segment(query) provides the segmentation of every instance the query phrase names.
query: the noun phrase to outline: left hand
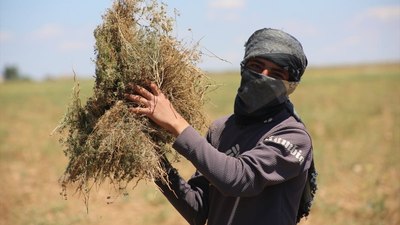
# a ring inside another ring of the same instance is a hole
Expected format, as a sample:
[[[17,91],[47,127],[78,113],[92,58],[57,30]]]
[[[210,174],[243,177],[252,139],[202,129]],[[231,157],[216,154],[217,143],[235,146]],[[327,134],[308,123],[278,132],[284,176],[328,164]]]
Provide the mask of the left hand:
[[[131,85],[134,89],[137,95],[131,94],[127,94],[125,95],[127,99],[134,102],[139,104],[139,107],[131,108],[130,111],[137,114],[143,114],[145,115],[161,127],[165,129],[171,133],[176,137],[185,129],[190,125],[175,109],[171,103],[164,94],[160,90],[155,83],[150,83],[149,87],[150,87],[151,92],[140,86],[136,85]]]

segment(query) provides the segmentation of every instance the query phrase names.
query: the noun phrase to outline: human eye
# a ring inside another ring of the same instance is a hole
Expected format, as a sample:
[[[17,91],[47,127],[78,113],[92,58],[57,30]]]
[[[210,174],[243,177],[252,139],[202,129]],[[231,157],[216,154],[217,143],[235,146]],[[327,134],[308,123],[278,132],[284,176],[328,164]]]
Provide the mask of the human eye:
[[[277,70],[272,70],[270,74],[268,75],[271,77],[277,79],[283,80],[287,80],[288,79],[288,75],[285,71],[281,70],[283,71]]]
[[[276,79],[283,80],[284,78],[284,76],[280,73],[271,73],[269,74],[268,75],[268,76],[273,78]]]
[[[246,68],[255,72],[260,73],[263,71],[263,65],[257,62],[249,62],[246,66]]]

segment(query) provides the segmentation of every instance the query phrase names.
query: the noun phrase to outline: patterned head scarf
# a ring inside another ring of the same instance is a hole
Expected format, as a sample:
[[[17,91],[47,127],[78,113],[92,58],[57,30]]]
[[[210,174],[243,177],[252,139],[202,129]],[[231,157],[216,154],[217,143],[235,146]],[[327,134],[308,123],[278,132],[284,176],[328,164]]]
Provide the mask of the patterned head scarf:
[[[264,28],[254,32],[245,44],[245,53],[243,62],[245,63],[250,59],[256,57],[261,57],[271,61],[275,63],[285,69],[289,71],[289,81],[299,82],[301,77],[305,70],[308,62],[303,50],[301,43],[295,38],[289,34],[284,32],[280,30],[268,28]]]

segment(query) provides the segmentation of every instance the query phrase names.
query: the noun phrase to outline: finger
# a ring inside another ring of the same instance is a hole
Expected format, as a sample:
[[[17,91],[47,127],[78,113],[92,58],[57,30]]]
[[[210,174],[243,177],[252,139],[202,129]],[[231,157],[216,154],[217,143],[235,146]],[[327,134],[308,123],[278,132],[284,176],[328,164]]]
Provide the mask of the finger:
[[[141,105],[148,106],[149,106],[149,104],[148,100],[138,95],[126,94],[125,95],[125,96],[127,99],[132,101]]]
[[[133,92],[135,89],[136,84],[132,83],[128,83],[128,89],[129,93]]]
[[[149,83],[151,84],[149,85],[152,92],[155,96],[159,96],[161,94],[161,90],[159,88],[156,84],[152,82],[153,83]]]
[[[154,96],[153,94],[144,88],[138,85],[134,85],[133,87],[136,92],[148,100],[151,100]]]
[[[130,108],[129,111],[132,112],[136,114],[141,114],[150,115],[152,113],[151,109],[147,108],[137,107],[133,108]]]
[[[154,95],[150,92],[141,86],[133,83],[128,83],[128,87],[133,90],[138,94],[144,97],[149,100],[151,100]]]

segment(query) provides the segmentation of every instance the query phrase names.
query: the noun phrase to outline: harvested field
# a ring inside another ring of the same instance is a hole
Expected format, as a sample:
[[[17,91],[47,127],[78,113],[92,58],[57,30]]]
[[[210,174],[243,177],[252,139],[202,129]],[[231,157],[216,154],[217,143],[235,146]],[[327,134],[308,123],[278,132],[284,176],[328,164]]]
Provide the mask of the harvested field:
[[[309,218],[301,223],[313,225],[391,225],[400,223],[400,183],[399,148],[400,107],[398,103],[400,80],[400,64],[384,65],[308,69],[302,82],[292,97],[297,110],[301,115],[309,128],[314,140],[316,164],[319,174],[319,190]],[[110,187],[105,185],[93,191],[88,214],[82,199],[76,194],[71,194],[66,201],[60,194],[59,177],[63,174],[67,161],[57,139],[49,136],[64,112],[70,96],[73,81],[72,74],[70,79],[35,83],[8,83],[0,84],[0,101],[2,105],[0,112],[0,175],[3,185],[0,186],[0,225],[17,225],[39,224],[48,225],[71,224],[79,225],[126,224],[140,225],[147,224],[180,225],[187,224],[150,182],[141,181],[134,190],[127,189],[128,195],[117,196],[111,195]],[[206,106],[207,114],[213,119],[232,111],[232,104],[239,80],[238,72],[210,74],[211,80],[224,85],[207,95],[211,100]],[[194,172],[192,166],[184,159],[174,164],[186,179]],[[81,80],[81,98],[86,99],[92,95],[93,80]]]

